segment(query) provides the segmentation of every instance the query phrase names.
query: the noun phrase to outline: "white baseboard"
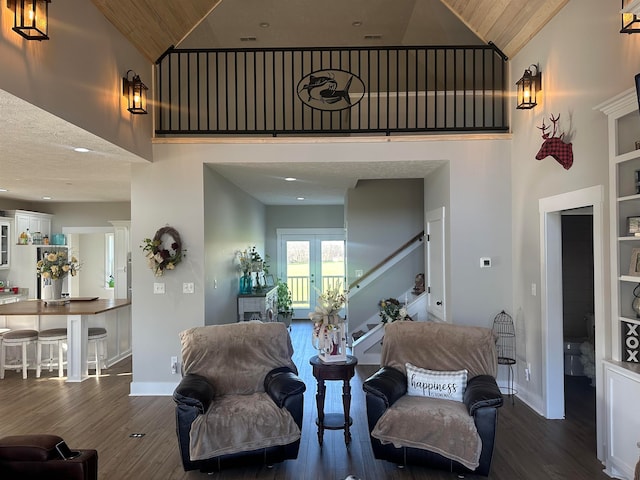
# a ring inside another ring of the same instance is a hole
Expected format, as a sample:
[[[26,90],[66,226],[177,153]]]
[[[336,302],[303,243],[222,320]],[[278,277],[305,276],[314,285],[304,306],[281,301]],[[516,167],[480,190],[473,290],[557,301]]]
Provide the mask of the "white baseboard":
[[[541,416],[544,417],[543,409],[543,405],[541,397],[537,395],[532,395],[530,391],[529,391],[520,384],[514,384],[514,388],[517,392],[516,397],[518,398],[533,410]]]
[[[172,396],[174,391],[178,384],[178,382],[132,382],[130,385],[130,392],[129,396]]]

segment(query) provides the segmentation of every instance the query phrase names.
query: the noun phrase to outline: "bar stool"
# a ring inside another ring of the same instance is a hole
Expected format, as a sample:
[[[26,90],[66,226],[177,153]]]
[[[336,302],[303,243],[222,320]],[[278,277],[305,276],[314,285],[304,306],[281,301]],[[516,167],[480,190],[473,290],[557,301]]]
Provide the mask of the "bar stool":
[[[36,363],[36,378],[40,378],[41,374],[42,360],[42,346],[48,346],[49,357],[48,358],[48,367],[51,373],[53,365],[53,347],[58,346],[58,357],[57,361],[58,371],[58,377],[63,377],[64,359],[64,351],[67,347],[68,337],[67,328],[54,328],[40,331],[38,335]]]
[[[106,350],[107,330],[102,327],[88,327],[88,352],[87,365],[95,364],[96,376],[101,375],[101,361],[106,355]],[[92,344],[93,345],[94,355],[92,359],[89,358]]]
[[[22,346],[22,359],[21,363],[15,364],[11,364],[9,368],[18,370],[22,367],[23,379],[27,379],[27,369],[28,365],[27,354],[27,345],[37,342],[38,336],[38,331],[27,329],[10,331],[4,334],[2,340],[0,347],[0,379],[4,379],[6,364],[6,347],[17,346]]]

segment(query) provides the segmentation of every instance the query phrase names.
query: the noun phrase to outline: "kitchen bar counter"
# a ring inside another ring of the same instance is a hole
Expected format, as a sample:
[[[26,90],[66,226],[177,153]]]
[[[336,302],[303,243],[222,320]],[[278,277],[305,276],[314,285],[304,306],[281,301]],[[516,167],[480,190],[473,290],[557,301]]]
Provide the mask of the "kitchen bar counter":
[[[68,304],[58,306],[54,305],[45,305],[45,302],[41,300],[30,300],[22,301],[0,305],[0,315],[95,315],[115,309],[131,305],[131,301],[127,299],[100,299],[89,301],[76,301],[71,297]]]
[[[67,382],[80,382],[88,378],[87,355],[87,343],[89,318],[102,318],[104,324],[111,316],[116,316],[115,324],[117,332],[113,332],[110,327],[108,334],[115,338],[115,343],[120,344],[123,340],[130,341],[130,309],[131,301],[127,299],[100,299],[88,301],[71,299],[69,303],[62,305],[45,305],[45,301],[37,300],[30,300],[0,305],[0,316],[32,316],[38,319],[38,330],[43,317],[50,316],[61,316],[66,317],[68,340],[67,363]]]

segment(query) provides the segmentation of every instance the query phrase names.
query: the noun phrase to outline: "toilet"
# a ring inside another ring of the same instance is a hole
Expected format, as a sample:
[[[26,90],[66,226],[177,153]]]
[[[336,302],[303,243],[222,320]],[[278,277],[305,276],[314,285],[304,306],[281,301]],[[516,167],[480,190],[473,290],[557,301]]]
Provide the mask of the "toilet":
[[[584,376],[584,369],[581,360],[581,356],[580,345],[587,339],[583,338],[573,338],[569,337],[564,339],[564,374],[570,376]]]

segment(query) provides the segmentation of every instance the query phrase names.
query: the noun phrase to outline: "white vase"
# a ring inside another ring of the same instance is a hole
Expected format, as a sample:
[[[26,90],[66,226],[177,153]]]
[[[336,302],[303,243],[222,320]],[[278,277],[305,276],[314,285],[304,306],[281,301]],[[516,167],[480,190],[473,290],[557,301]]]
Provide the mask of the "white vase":
[[[43,281],[41,296],[41,300],[56,300],[62,298],[62,291],[63,281],[62,277],[57,279],[47,279]]]

